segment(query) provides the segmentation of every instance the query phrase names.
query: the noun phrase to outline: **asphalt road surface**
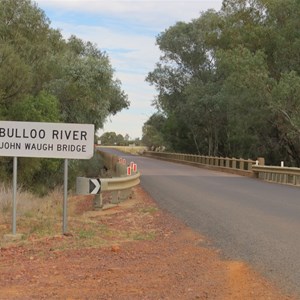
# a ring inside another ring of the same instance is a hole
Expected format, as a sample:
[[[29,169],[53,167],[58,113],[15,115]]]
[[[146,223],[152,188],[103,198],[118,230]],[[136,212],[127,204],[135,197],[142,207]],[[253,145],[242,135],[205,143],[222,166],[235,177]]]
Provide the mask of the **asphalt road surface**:
[[[264,182],[260,180],[173,163],[157,160],[150,158],[121,154],[115,150],[108,150],[125,158],[128,162],[132,161],[136,162],[141,173],[141,185],[156,201],[162,208],[167,210],[182,220],[191,227],[207,237],[210,242],[208,246],[220,249],[222,254],[226,259],[241,260],[246,262],[286,291],[300,295],[300,188]]]

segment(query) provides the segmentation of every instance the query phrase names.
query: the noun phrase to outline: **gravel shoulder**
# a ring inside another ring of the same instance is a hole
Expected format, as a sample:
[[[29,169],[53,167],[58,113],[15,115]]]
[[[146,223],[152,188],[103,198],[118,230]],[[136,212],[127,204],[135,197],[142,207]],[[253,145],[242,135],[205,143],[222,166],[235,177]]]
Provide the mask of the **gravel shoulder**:
[[[92,211],[92,197],[72,197],[69,202],[75,214],[69,217],[69,234],[65,236],[60,234],[41,237],[33,234],[16,243],[0,243],[0,299],[117,299],[220,299],[224,300],[239,299],[298,299],[290,295],[285,295],[278,289],[243,262],[223,260],[218,250],[209,247],[209,241],[166,212],[159,209],[153,199],[140,187],[136,187],[131,198],[110,209],[101,211]],[[10,225],[1,223],[2,228]]]

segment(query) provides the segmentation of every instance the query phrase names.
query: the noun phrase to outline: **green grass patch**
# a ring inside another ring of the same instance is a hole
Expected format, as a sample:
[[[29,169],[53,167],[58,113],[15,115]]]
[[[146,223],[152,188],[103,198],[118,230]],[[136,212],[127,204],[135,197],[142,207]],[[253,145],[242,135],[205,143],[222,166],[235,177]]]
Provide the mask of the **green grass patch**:
[[[149,206],[151,207],[146,207],[141,209],[140,211],[143,213],[147,213],[152,214],[156,213],[159,209],[156,207]]]
[[[80,230],[78,234],[79,239],[90,239],[95,237],[96,233],[95,231],[91,230]]]

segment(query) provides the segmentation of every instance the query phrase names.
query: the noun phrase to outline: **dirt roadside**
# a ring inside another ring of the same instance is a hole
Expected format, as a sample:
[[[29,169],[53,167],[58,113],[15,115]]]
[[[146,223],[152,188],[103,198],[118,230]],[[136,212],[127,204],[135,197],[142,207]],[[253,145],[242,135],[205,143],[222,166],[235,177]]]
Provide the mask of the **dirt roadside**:
[[[41,238],[33,235],[18,243],[2,245],[0,249],[0,299],[106,299],[119,300],[130,299],[217,299],[227,300],[236,299],[265,299],[297,299],[284,294],[241,261],[222,261],[218,252],[206,246],[207,242],[204,237],[196,233],[176,219],[158,208],[154,201],[140,187],[136,187],[132,198],[111,209],[102,211],[91,211],[92,199],[87,197],[73,197],[70,204],[76,212],[76,216],[69,219],[70,234],[66,236],[56,235]],[[91,224],[102,230],[101,243],[96,243],[97,238],[90,229]]]

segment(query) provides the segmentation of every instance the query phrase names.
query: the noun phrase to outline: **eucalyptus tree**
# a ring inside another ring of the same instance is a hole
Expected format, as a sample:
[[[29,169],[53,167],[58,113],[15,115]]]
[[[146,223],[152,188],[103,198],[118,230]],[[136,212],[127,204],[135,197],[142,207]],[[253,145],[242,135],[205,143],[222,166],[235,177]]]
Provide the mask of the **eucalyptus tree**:
[[[268,10],[267,21],[268,26],[272,29],[272,49],[269,50],[270,62],[270,73],[276,80],[276,84],[272,91],[272,101],[270,101],[270,110],[274,113],[273,124],[276,131],[278,144],[278,151],[281,155],[281,160],[285,160],[292,165],[300,166],[300,150],[299,135],[300,131],[299,114],[299,101],[300,57],[299,51],[300,43],[300,2],[296,0],[278,1],[264,1]]]
[[[190,144],[195,145],[192,151],[213,155],[245,156],[254,158],[259,155],[264,155],[269,163],[278,162],[279,158],[287,158],[291,164],[299,165],[299,141],[296,135],[299,129],[297,104],[297,100],[300,59],[299,53],[300,39],[300,2],[296,0],[224,0],[220,12],[210,11],[201,14],[199,18],[187,23],[180,22],[166,30],[157,37],[157,44],[163,53],[153,72],[148,73],[147,81],[155,86],[158,92],[155,104],[166,115],[166,123],[172,124],[173,132],[170,142],[176,148],[181,147],[175,141],[180,129],[185,129],[184,139],[188,139]]]
[[[121,88],[121,82],[114,78],[114,72],[107,54],[99,50],[97,45],[83,41],[74,36],[65,41],[59,31],[51,28],[51,23],[43,11],[32,0],[0,0],[0,118],[8,120],[54,122],[91,123],[95,125],[96,130],[100,128],[108,116],[114,114],[129,106],[129,102],[127,96]],[[60,165],[46,160],[34,160],[27,159],[25,164],[23,158],[20,162],[20,168],[27,169],[22,179],[27,186],[31,186],[32,182],[41,183],[46,182],[51,186],[55,185]],[[11,164],[7,163],[1,170],[2,175],[10,170]]]
[[[222,31],[220,47],[228,53],[232,49],[245,48],[253,53],[253,58],[258,55],[263,56],[260,63],[256,64],[258,68],[248,80],[250,84],[247,90],[251,96],[251,90],[257,89],[250,99],[253,107],[257,107],[254,119],[257,126],[251,137],[260,139],[259,143],[250,143],[258,148],[261,155],[266,155],[270,162],[276,163],[284,159],[295,165],[299,165],[299,142],[295,135],[297,128],[295,104],[297,101],[295,97],[299,73],[300,61],[299,51],[300,33],[300,2],[295,0],[229,0],[223,1],[222,12],[226,25]],[[235,95],[242,100],[243,94],[238,90],[231,90],[231,95],[234,100]],[[243,78],[243,71],[239,71],[234,84],[238,86]],[[232,57],[232,63],[238,60],[238,53]],[[262,65],[264,69],[264,78],[261,78]],[[247,83],[243,82],[243,90],[247,88]],[[254,96],[260,90],[260,95]],[[240,62],[241,66],[248,66]]]
[[[157,43],[160,49],[163,53],[154,71],[148,74],[147,81],[154,85],[157,89],[159,94],[154,104],[163,111],[169,119],[171,129],[176,130],[172,133],[174,149],[179,147],[183,151],[190,145],[189,150],[195,152],[203,152],[199,143],[204,141],[204,147],[211,153],[215,152],[217,148],[212,149],[212,138],[217,133],[211,129],[212,122],[218,122],[218,109],[210,109],[216,106],[207,99],[213,99],[217,92],[216,85],[212,84],[215,79],[215,56],[214,45],[217,34],[217,25],[219,21],[218,14],[214,11],[208,11],[199,18],[188,23],[179,22],[158,36]],[[211,94],[207,98],[207,93]],[[181,146],[180,140],[183,142]]]
[[[165,132],[166,132],[164,128],[166,123],[166,118],[160,113],[154,113],[147,121],[143,126],[142,131],[142,143],[150,149],[154,149],[162,146],[166,147],[166,141],[167,135],[165,138],[164,136]]]
[[[108,56],[100,51],[97,46],[72,36],[67,42],[66,49],[59,59],[61,67],[58,71],[58,77],[48,82],[45,86],[46,90],[57,97],[60,102],[62,118],[65,122],[84,123],[93,123],[96,129],[101,128],[106,118],[111,114],[115,114],[119,111],[129,106],[129,102],[126,94],[122,91],[120,81],[113,79],[113,69],[110,63]]]

